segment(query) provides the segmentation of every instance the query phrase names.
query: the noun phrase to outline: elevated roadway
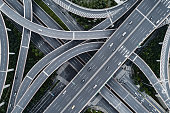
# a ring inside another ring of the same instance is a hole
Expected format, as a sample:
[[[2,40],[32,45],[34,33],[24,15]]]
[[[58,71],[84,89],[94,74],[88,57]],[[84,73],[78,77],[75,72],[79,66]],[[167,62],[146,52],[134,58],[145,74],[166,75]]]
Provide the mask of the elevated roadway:
[[[0,98],[1,98],[4,86],[5,86],[5,83],[7,75],[8,70],[9,58],[9,48],[8,37],[4,20],[3,19],[1,12],[0,14]]]
[[[19,101],[12,112],[17,113],[22,112],[22,111],[26,106],[36,92],[41,86],[45,81],[53,72],[56,69],[60,66],[65,62],[73,57],[77,55],[85,52],[97,50],[103,43],[90,43],[88,44],[83,44],[75,47],[65,52],[59,56],[54,59],[53,62],[49,63],[51,64],[47,66],[38,76],[31,85],[23,96]],[[48,77],[47,74],[47,72],[48,73]],[[47,71],[48,69],[48,72]]]
[[[115,6],[109,8],[99,9],[91,9],[79,6],[80,5],[77,5],[70,1],[66,0],[53,0],[54,2],[70,12],[71,12],[82,17],[93,18],[105,18],[109,17],[114,14],[117,9],[123,5],[123,4]]]
[[[23,95],[28,88],[31,83],[32,81],[33,83],[33,81],[39,72],[53,60],[58,56],[59,56],[66,51],[74,47],[79,44],[80,44],[80,42],[74,41],[72,43],[68,43],[56,49],[44,57],[31,68],[31,69],[27,74],[23,80],[22,84],[21,84],[19,89],[18,92],[17,98],[16,101],[17,104],[19,100]]]
[[[21,25],[22,26],[30,30],[39,34],[53,38],[57,38],[71,40],[80,40],[93,39],[108,38],[113,32],[113,30],[105,30],[89,31],[66,31],[58,30],[50,28],[44,27],[40,25],[33,23],[30,21],[24,18],[20,15],[14,11],[1,0],[0,3],[0,10],[6,15],[14,21]]]
[[[128,56],[130,56],[133,52],[138,46],[140,44],[148,37],[169,14],[169,10],[166,5],[167,1],[148,1],[144,0],[122,25],[118,29],[109,39],[100,50],[96,53],[95,57],[92,58],[89,63],[85,66],[65,89],[67,91],[66,92],[63,97],[62,91],[60,94],[54,101],[47,109],[46,112],[50,112],[54,110],[57,110],[57,112],[78,112],[82,110],[89,101],[102,87],[110,78],[118,69],[126,60]],[[86,76],[85,81],[87,81],[83,84],[79,83],[83,78],[80,76]],[[160,11],[162,12],[158,14],[157,14],[156,10],[161,10],[159,9],[165,9]],[[72,87],[77,89],[71,91]],[[128,25],[132,20],[133,24]],[[88,98],[85,94],[89,93]],[[112,47],[108,46],[112,44],[113,45]],[[126,34],[122,36],[121,34]],[[95,83],[91,81],[96,81]],[[74,87],[72,83],[76,84],[74,85]],[[156,21],[159,19],[159,22]],[[119,39],[120,40],[115,40],[115,39]],[[113,48],[117,48],[116,50]],[[87,70],[91,70],[90,72]],[[74,107],[74,109],[71,108]],[[115,38],[112,37],[117,37]],[[105,75],[104,77],[102,76]],[[61,103],[59,104],[56,103]]]
[[[143,113],[141,112],[145,113],[149,112],[137,99],[133,96],[120,84],[114,79],[113,78],[109,80],[107,84],[110,88],[112,90],[119,96],[122,100],[123,101],[135,112],[139,113]]]
[[[170,26],[169,26],[165,35],[165,37],[163,43],[161,52],[160,65],[160,75],[162,83],[168,93],[169,98],[170,96],[170,79],[169,75],[170,77],[169,72],[169,60],[170,46]]]
[[[159,95],[163,102],[169,106],[168,104],[170,103],[167,103],[169,99],[167,92],[162,85],[154,73],[149,67],[138,55],[134,54],[133,54],[129,57],[131,61],[137,65],[142,72],[143,72],[150,82],[150,85],[151,83],[153,87]]]
[[[52,11],[56,14],[67,27],[69,30],[74,31],[78,31],[82,30],[81,26],[75,21],[73,17],[70,16],[66,10],[62,8],[58,5],[56,4],[51,0],[42,0]]]
[[[31,31],[27,29],[23,28],[22,37],[21,41],[19,54],[17,63],[15,73],[13,82],[12,86],[11,93],[8,105],[9,106],[7,110],[7,113],[10,113],[11,112],[15,102],[16,95],[17,95],[20,84],[23,77],[26,61],[29,47],[29,46],[31,35]],[[28,19],[28,20],[32,21],[32,0],[23,0],[24,4],[24,18]]]
[[[121,85],[126,89],[128,89],[126,90],[130,92],[128,93],[131,93],[144,107],[149,111],[153,113],[163,113],[165,112],[161,107],[156,105],[154,102],[147,98],[149,96],[145,94],[144,93],[139,91],[139,90],[136,86],[136,85],[131,82],[130,78],[125,75],[124,77],[119,80],[118,80]]]
[[[110,91],[107,87],[103,87],[99,93],[100,93],[102,97],[108,101],[118,112],[123,113],[132,113],[132,111],[123,103],[122,103],[120,99]]]

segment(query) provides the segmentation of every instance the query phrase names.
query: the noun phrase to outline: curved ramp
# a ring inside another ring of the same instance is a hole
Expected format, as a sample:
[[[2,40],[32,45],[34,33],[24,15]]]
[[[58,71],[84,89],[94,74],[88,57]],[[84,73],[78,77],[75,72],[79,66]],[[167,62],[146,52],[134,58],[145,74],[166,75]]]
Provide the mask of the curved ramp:
[[[13,110],[12,113],[21,113],[32,98],[34,95],[38,90],[51,74],[65,62],[77,55],[90,51],[93,51],[99,49],[103,43],[89,43],[87,44],[83,44],[75,47],[65,52],[59,56],[54,59],[38,76],[34,81],[29,88],[22,97],[16,105]]]

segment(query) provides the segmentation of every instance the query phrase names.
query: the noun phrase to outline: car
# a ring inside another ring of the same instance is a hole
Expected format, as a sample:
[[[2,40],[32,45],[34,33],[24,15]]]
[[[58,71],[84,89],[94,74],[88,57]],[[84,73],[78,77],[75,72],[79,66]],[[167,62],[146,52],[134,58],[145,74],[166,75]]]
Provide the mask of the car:
[[[134,22],[130,21],[129,24],[130,25]]]
[[[121,35],[124,36],[126,35],[126,32],[125,32]]]
[[[110,67],[108,65],[105,70],[107,71]]]
[[[113,97],[112,93],[110,93],[110,96]]]
[[[161,21],[159,20],[155,22],[157,23],[155,24],[157,24]]]
[[[42,29],[38,29],[38,31],[42,32]]]
[[[63,96],[66,92],[66,89],[63,93]]]
[[[119,62],[118,65],[121,65],[121,62]]]
[[[93,88],[94,89],[98,86],[96,85],[94,85]]]
[[[112,51],[113,53],[115,51],[115,47]]]
[[[71,109],[74,109],[75,107],[75,105],[73,105]]]
[[[85,81],[85,79],[83,79],[82,78],[81,83],[84,83]]]
[[[92,68],[90,66],[87,70],[87,71],[91,71]]]
[[[112,43],[109,45],[110,49],[113,45],[113,43]]]
[[[152,20],[152,18],[153,20],[152,15],[149,20]]]

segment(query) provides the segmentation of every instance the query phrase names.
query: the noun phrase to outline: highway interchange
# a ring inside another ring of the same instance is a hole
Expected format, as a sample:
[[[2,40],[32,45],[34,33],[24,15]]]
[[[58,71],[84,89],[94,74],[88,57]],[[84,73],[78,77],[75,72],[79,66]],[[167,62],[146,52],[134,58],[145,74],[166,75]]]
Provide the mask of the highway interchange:
[[[61,91],[43,111],[45,113],[51,113],[55,112],[60,113],[79,113],[98,95],[108,103],[115,111],[123,113],[128,112],[145,112],[143,113],[152,112],[166,112],[170,109],[169,72],[168,74],[169,50],[169,41],[166,37],[170,37],[168,28],[167,33],[162,47],[161,66],[160,70],[161,82],[147,64],[134,52],[152,33],[156,29],[161,25],[168,24],[163,22],[170,16],[170,1],[166,0],[128,0],[121,4],[120,5],[105,9],[90,9],[79,6],[67,0],[52,0],[54,1],[43,0],[62,21],[67,26],[70,31],[65,31],[47,14],[32,0],[25,0],[21,1],[13,0],[0,0],[0,11],[21,26],[17,27],[22,31],[22,37],[18,59],[14,77],[14,79],[7,111],[9,113],[21,113],[26,107],[38,90],[49,77],[56,70],[66,62],[70,64],[73,69],[77,71],[77,75],[64,86]],[[147,98],[143,98],[136,92],[136,88],[130,82],[120,83],[115,78],[115,74],[128,59],[132,61],[143,72],[150,82],[150,83],[159,95],[165,110],[155,104],[154,102]],[[6,28],[2,16],[1,17],[1,34],[0,47],[1,51],[0,64],[1,64],[0,73],[2,77],[0,80],[0,97],[3,91],[8,70],[9,51],[8,48],[8,37]],[[34,42],[35,41],[35,45],[47,55],[34,65],[23,79],[24,67],[25,67],[30,40]],[[67,11],[69,11],[83,17],[92,18],[105,18],[102,22],[92,28],[88,31],[84,31],[69,14]],[[103,39],[103,38],[107,39],[106,42],[90,42],[90,39]],[[116,23],[121,23],[117,28],[106,29]],[[43,41],[36,42],[32,37],[37,37]],[[126,13],[130,13],[123,22],[121,17],[125,16]],[[90,51],[97,51],[93,57],[90,53],[86,53]],[[23,6],[19,3],[23,2]]]

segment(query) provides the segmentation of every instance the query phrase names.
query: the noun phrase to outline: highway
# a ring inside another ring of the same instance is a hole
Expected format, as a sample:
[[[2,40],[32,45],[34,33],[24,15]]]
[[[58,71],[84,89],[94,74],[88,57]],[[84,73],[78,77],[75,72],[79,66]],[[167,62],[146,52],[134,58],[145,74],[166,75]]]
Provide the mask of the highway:
[[[116,81],[116,80],[112,78],[112,79],[109,80],[107,84],[110,88],[111,89],[126,103],[127,103],[127,105],[133,109],[131,110],[135,110],[133,111],[139,113],[145,112],[143,113],[147,112],[145,113],[149,112],[138,100],[134,97],[123,87],[121,87],[123,86]]]
[[[45,81],[53,72],[53,71],[59,67],[65,62],[75,56],[88,51],[93,51],[98,49],[103,43],[91,43],[87,44],[83,44],[75,47],[65,52],[54,59],[53,62],[52,62],[41,72],[30,86],[26,92],[14,108],[12,112],[14,113],[18,113],[22,111],[26,106],[31,99],[32,97]],[[23,109],[20,109],[21,108]]]
[[[31,35],[31,31],[27,29],[23,28],[22,37],[21,41],[19,54],[17,63],[15,73],[13,82],[12,86],[11,93],[8,105],[7,113],[10,113],[12,110],[14,106],[15,101],[17,93],[18,93],[18,89],[21,83],[23,76],[26,62],[29,46]],[[32,21],[32,0],[23,0],[24,4],[24,18],[28,19],[28,20]]]
[[[40,25],[33,23],[30,21],[24,18],[20,15],[14,11],[1,0],[0,3],[0,10],[6,15],[14,21],[18,23],[20,25],[30,30],[42,35],[54,38],[57,38],[71,40],[80,40],[93,39],[108,38],[113,32],[113,30],[105,30],[89,31],[66,31],[58,30],[50,28],[44,27]]]
[[[40,16],[40,18],[45,17],[46,17],[46,20],[44,21],[45,23],[46,24],[51,27],[55,27],[54,25],[58,26],[52,21],[52,25],[50,22],[51,22],[50,19],[52,19],[47,16],[45,16],[45,15],[40,8],[39,10],[38,7],[33,1],[33,9],[35,10],[34,13],[38,16]],[[54,41],[49,41],[50,38],[48,38],[49,43],[55,46],[54,47],[58,46],[57,47],[61,45],[62,44],[57,43],[53,43],[56,41],[52,40]],[[74,64],[75,64],[75,65],[72,66],[75,66],[76,65],[76,67],[77,69],[77,66],[80,67],[78,69],[81,68],[81,64],[80,66],[78,63],[78,66],[77,63],[76,64],[75,63],[73,63],[73,59],[69,61],[72,63],[70,64]],[[18,2],[14,2],[14,1],[12,2],[16,4],[15,5],[13,4],[12,5],[16,6],[20,5],[16,3]],[[60,29],[61,28],[57,27],[56,28]],[[20,9],[23,9],[21,7],[20,7]],[[9,1],[8,1],[8,2],[12,3]],[[22,89],[25,90],[27,89]],[[19,10],[21,11],[23,10],[21,10]],[[26,85],[28,85],[27,83]],[[47,37],[46,38],[47,40]],[[22,96],[22,93],[21,94]]]
[[[101,98],[100,101],[96,103],[96,105],[95,106],[98,106],[102,108],[106,111],[106,113],[118,113],[118,111],[114,109],[104,98],[101,97],[101,95],[97,96]],[[104,112],[105,113],[105,112]]]
[[[162,83],[166,89],[167,93],[168,91],[168,95],[170,98],[170,79],[169,75],[170,77],[169,72],[169,59],[170,45],[170,26],[169,26],[165,35],[165,37],[163,43],[161,52],[160,65],[160,77],[162,81]]]
[[[156,1],[148,3],[145,7],[148,9],[147,12],[143,8],[147,1],[144,0],[139,6],[129,17],[118,29],[114,34],[113,36],[119,39],[119,40],[114,41],[115,38],[112,38],[112,36],[96,54],[90,61],[79,73],[65,89],[66,91],[65,96],[62,95],[62,91],[60,94],[48,108],[45,112],[50,112],[54,110],[57,110],[57,112],[67,112],[71,110],[72,106],[78,106],[73,109],[72,108],[72,112],[77,112],[81,111],[88,102],[100,89],[103,85],[103,84],[107,82],[111,76],[109,75],[111,74],[113,75],[120,66],[122,64],[126,61],[127,58],[138,46],[141,43],[155,30],[157,26],[152,23],[147,17],[150,13],[153,13],[155,8],[160,8],[165,9],[162,14],[158,16],[163,18],[157,23],[159,24],[166,18],[169,13],[169,11],[166,6],[159,7],[159,4],[163,4],[164,1]],[[83,85],[79,82],[82,80],[81,75],[86,76],[86,81],[85,85],[81,86]],[[72,86],[72,82],[77,85],[75,86],[77,91],[70,91]],[[118,47],[115,45],[119,45],[118,49],[115,50],[114,54],[112,54],[112,50]],[[112,42],[115,42],[111,48],[112,49],[108,49]],[[91,92],[88,96],[83,95],[88,93],[88,91],[92,91]],[[128,25],[131,20],[134,24]],[[102,52],[105,53],[103,59],[102,56]],[[94,80],[99,80],[95,83],[89,81],[96,81]],[[88,72],[89,68],[93,71]],[[125,37],[120,34],[125,34],[126,36]],[[105,74],[105,78],[101,77]],[[105,63],[101,60],[106,60]],[[143,13],[140,11],[144,10],[144,12]],[[106,58],[109,56],[109,59]],[[79,101],[79,100],[83,100],[84,101]],[[126,30],[126,34],[124,33]],[[87,73],[89,73],[88,75],[87,77]],[[108,69],[108,71],[105,70]],[[120,29],[123,28],[125,29]],[[59,103],[61,104],[56,104]]]
[[[33,81],[39,72],[53,60],[58,56],[60,55],[69,49],[72,48],[77,45],[81,43],[80,42],[74,41],[72,43],[68,43],[62,46],[61,46],[50,53],[44,57],[31,68],[31,69],[26,75],[22,82],[18,91],[17,100],[16,98],[16,102],[17,104],[19,100],[23,95],[28,88],[31,83],[32,81],[33,83]]]
[[[60,6],[55,4],[52,0],[42,0],[52,11],[56,14],[67,27],[69,30],[74,31],[78,31],[83,30],[80,26],[74,19],[75,18],[73,18],[69,15],[67,11],[64,11],[66,10],[60,7]]]
[[[119,113],[132,113],[132,111],[123,103],[121,101],[118,97],[115,97],[117,96],[113,94],[107,87],[103,87],[99,93],[100,93],[102,97],[108,101]]]
[[[133,53],[138,47],[153,31],[159,27],[162,22],[169,16],[170,12],[169,6],[170,2],[166,0],[151,0],[153,1],[144,0],[141,2],[136,9],[134,4],[138,2],[137,1],[130,6],[122,7],[122,5],[110,8],[107,8],[111,11],[115,8],[123,7],[118,10],[112,11],[119,16],[112,21],[111,17],[113,13],[107,11],[107,9],[102,9],[97,11],[101,13],[101,10],[105,11],[107,14],[107,20],[111,22],[104,25],[105,20],[104,22],[98,25],[104,29],[115,22],[119,19],[124,17],[127,11],[134,6],[135,10],[131,9],[129,12],[129,16],[123,23],[119,20],[122,23],[120,27],[119,26],[115,33],[114,30],[93,30],[97,28],[96,26],[92,28],[93,31],[65,31],[57,24],[58,28],[54,28],[52,24],[53,20],[49,18],[49,22],[44,19],[43,14],[48,17],[48,15],[43,12],[36,3],[33,3],[33,7],[35,16],[39,17],[40,15],[40,20],[36,21],[42,25],[37,24],[33,23],[31,19],[27,19],[19,14],[14,10],[8,6],[1,0],[0,1],[0,9],[3,13],[23,27],[23,33],[22,38],[26,40],[21,42],[20,54],[24,53],[21,58],[19,56],[18,63],[25,64],[25,62],[19,62],[22,57],[26,60],[26,56],[29,46],[29,41],[31,40],[25,38],[27,33],[30,37],[32,32],[38,33],[44,35],[45,43],[51,47],[50,51],[55,50],[49,54],[50,58],[45,57],[34,66],[38,66],[38,70],[35,68],[31,68],[34,70],[29,70],[36,74],[31,73],[32,79],[30,76],[26,76],[24,83],[21,86],[19,90],[21,92],[20,99],[18,96],[17,99],[16,105],[14,108],[13,113],[18,113],[22,112],[34,95],[51,74],[60,66],[68,60],[75,56],[88,51],[92,51],[96,50],[100,47],[102,47],[89,62],[88,61],[92,55],[80,55],[77,61],[80,60],[75,65],[79,67],[74,70],[81,71],[73,79],[55,99],[46,110],[45,112],[53,112],[54,109],[57,112],[67,113],[71,111],[76,113],[81,111],[91,100],[98,92],[103,91],[102,95],[105,99],[109,101],[109,96],[106,89],[102,89],[107,82],[116,72],[120,67],[128,58],[138,65],[139,63],[141,66],[141,70],[147,75],[149,73],[153,74],[155,77],[150,77],[149,79],[165,104],[167,108],[170,108],[170,100],[167,91],[161,85],[152,71],[142,59]],[[149,108],[149,110],[146,106],[147,104],[141,102],[135,106],[127,104],[133,111],[137,112],[141,109],[147,112],[154,109]],[[72,9],[76,12],[75,8],[84,9],[66,0],[62,1],[58,0],[64,7],[68,7],[67,10]],[[99,39],[101,38],[108,38],[106,42],[103,46],[102,45],[104,43],[90,43],[80,44],[86,39]],[[61,39],[78,40],[82,40],[75,43],[71,41],[62,47],[61,45],[69,41],[64,40],[59,40]],[[120,97],[116,98],[117,94],[113,96],[116,101],[122,106]],[[124,103],[129,103],[128,101],[134,98],[132,93],[132,96],[127,95],[128,99]],[[131,93],[134,89],[130,87],[129,83],[126,87]],[[121,110],[112,103],[109,103],[113,106],[119,111]],[[26,7],[31,8],[30,3],[25,3]],[[21,72],[21,77],[24,66],[19,70],[15,70]],[[141,100],[138,98],[133,100],[137,102]],[[62,15],[61,17],[67,19],[69,18]],[[71,4],[69,6],[65,5],[68,2]],[[32,10],[27,10],[31,14],[32,14]],[[93,12],[94,10],[90,8],[90,12]],[[129,109],[124,106],[124,110]],[[35,10],[38,6],[39,10]],[[24,16],[27,16],[24,11]],[[44,62],[44,59],[49,60]],[[144,105],[147,108],[143,109]],[[58,51],[61,53],[54,53]],[[46,24],[41,23],[44,21]],[[38,74],[37,78],[34,77]],[[58,47],[60,49],[54,49]],[[142,108],[138,108],[139,105]],[[12,94],[15,96],[16,93]],[[119,13],[121,11],[125,12]],[[22,46],[23,42],[25,44]],[[74,64],[76,62],[71,62]],[[83,67],[84,63],[86,65]],[[31,81],[33,83],[30,85]],[[74,68],[74,65],[71,66]],[[56,40],[53,42],[52,40]],[[57,44],[55,47],[55,43]],[[22,48],[24,48],[22,52]],[[39,62],[39,66],[37,65]],[[79,66],[77,64],[81,64]],[[68,45],[69,47],[65,46]]]
[[[115,9],[115,13],[111,16],[109,17],[111,18],[107,18],[97,25],[92,28],[91,30],[98,30],[105,29],[111,25],[113,25],[115,21],[116,22],[119,18],[120,20],[120,16],[121,17],[131,9],[134,9],[132,8],[141,2],[141,0],[129,0],[123,4],[116,10]]]
[[[1,97],[3,92],[3,88],[4,88],[7,75],[8,70],[9,56],[9,48],[8,37],[6,29],[5,23],[3,19],[1,12],[0,14],[0,77],[1,75],[0,80],[0,99]]]
[[[74,3],[67,0],[61,0],[63,1],[59,0],[53,0],[54,2],[70,12],[71,12],[82,17],[91,18],[106,18],[114,14],[116,12],[114,11],[118,9],[116,8],[122,7],[120,6],[124,4],[119,5],[108,8],[102,9],[91,9],[79,6],[80,5],[74,4]]]
[[[166,105],[166,103],[169,98],[167,92],[162,85],[154,73],[150,68],[138,55],[134,54],[133,54],[129,57],[132,62],[136,64],[139,68],[145,75],[148,79],[157,93],[158,93],[160,97],[164,102]]]
[[[166,112],[162,110],[163,109],[158,106],[154,104],[155,103],[151,101],[146,98],[146,93],[144,96],[142,93],[138,93],[140,92],[136,86],[130,82],[130,80],[127,76],[123,76],[125,77],[121,78],[121,80],[119,80],[119,82],[126,90],[127,88],[127,92],[128,90],[130,94],[131,93],[144,107],[149,111],[153,113],[158,113],[162,112],[160,113]]]

